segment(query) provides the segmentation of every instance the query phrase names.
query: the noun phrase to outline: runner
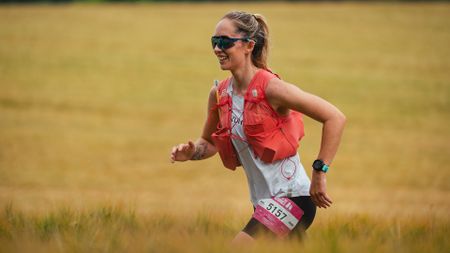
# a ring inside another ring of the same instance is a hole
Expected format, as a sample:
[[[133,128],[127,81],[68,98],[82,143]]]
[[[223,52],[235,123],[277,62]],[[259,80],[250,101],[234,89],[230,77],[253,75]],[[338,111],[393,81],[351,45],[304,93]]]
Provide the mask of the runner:
[[[194,142],[190,141],[173,147],[170,157],[171,161],[199,160],[209,158],[218,152],[225,167],[233,170],[242,165],[247,177],[252,204],[255,210],[247,225],[233,238],[233,243],[239,244],[253,241],[259,234],[270,234],[280,237],[302,236],[313,220],[316,212],[316,207],[327,208],[333,203],[326,190],[326,173],[337,151],[345,123],[345,117],[336,107],[319,97],[308,93],[289,83],[282,80],[268,68],[267,61],[269,36],[267,24],[263,16],[239,11],[234,11],[226,14],[218,23],[211,41],[214,52],[218,59],[221,69],[231,71],[231,76],[211,88],[208,104],[209,115],[205,123],[201,137]],[[322,123],[322,142],[317,158],[313,163],[312,177],[310,181],[300,160],[297,150],[300,140],[304,134],[302,118],[302,113]]]

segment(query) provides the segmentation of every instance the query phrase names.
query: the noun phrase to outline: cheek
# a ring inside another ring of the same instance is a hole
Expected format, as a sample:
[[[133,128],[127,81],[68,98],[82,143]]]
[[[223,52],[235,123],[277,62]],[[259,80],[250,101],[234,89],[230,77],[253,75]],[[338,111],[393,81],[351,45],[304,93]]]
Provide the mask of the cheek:
[[[245,59],[245,55],[244,52],[243,52],[239,50],[233,50],[233,52],[230,52],[229,56],[231,61],[234,62],[239,62]]]

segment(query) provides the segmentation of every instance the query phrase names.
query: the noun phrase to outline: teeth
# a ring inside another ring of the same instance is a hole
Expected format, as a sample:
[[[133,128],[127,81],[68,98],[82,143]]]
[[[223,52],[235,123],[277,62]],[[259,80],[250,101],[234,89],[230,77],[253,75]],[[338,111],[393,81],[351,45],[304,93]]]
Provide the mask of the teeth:
[[[218,57],[220,61],[221,60],[222,61],[227,59],[229,57],[223,56],[220,56]]]

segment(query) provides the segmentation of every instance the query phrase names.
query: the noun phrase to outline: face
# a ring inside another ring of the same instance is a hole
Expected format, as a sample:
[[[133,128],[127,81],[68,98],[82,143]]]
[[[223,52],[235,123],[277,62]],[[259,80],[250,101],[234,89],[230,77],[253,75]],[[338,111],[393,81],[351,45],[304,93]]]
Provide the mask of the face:
[[[250,60],[252,50],[254,45],[254,41],[250,41],[236,40],[231,48],[223,49],[216,45],[214,48],[214,52],[217,57],[219,61],[220,66],[222,70],[232,70],[240,68],[248,60]],[[237,30],[235,26],[231,20],[227,19],[222,19],[217,25],[215,31],[214,36],[225,36],[231,38],[244,38],[245,36],[241,34],[234,32]]]

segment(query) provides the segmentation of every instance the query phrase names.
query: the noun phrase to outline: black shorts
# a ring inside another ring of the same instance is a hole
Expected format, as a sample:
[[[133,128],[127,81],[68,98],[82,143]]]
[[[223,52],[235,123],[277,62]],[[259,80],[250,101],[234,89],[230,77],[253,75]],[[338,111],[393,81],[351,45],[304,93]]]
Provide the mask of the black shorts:
[[[288,237],[303,238],[305,233],[305,232],[312,223],[314,219],[316,211],[316,207],[309,196],[301,196],[297,197],[293,197],[289,198],[291,200],[299,207],[303,210],[304,213],[299,222],[290,233]],[[248,223],[242,231],[253,237],[256,237],[261,234],[271,234],[276,235],[271,231],[264,225],[254,218],[251,218]]]

